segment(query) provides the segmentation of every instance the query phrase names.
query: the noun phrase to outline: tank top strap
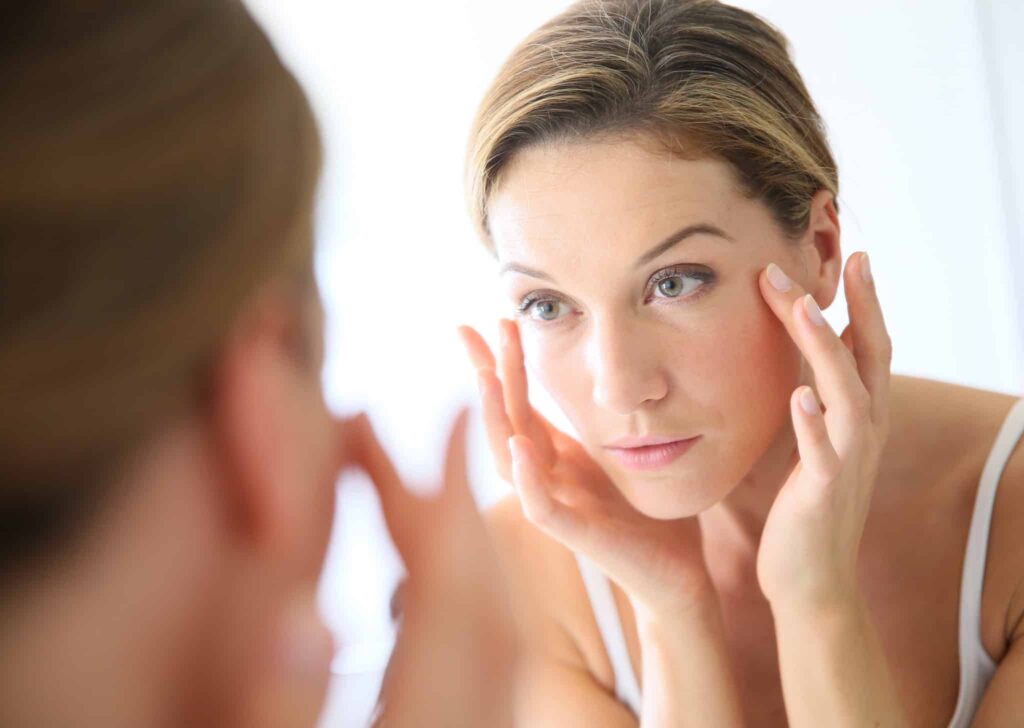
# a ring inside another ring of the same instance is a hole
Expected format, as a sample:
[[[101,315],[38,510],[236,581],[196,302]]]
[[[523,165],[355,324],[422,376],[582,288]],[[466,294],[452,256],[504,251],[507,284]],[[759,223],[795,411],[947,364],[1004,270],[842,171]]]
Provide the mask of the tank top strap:
[[[579,553],[575,555],[583,581],[614,675],[616,696],[620,701],[631,709],[636,716],[640,716],[641,700],[639,685],[631,663],[623,628],[612,590],[610,581],[600,568]]]
[[[969,726],[997,665],[984,647],[981,636],[981,606],[992,516],[999,483],[1004,470],[1013,452],[1024,433],[1024,398],[1011,408],[994,443],[983,470],[977,490],[970,524],[961,580],[959,620],[959,642],[960,684],[957,708],[949,728],[960,728]]]

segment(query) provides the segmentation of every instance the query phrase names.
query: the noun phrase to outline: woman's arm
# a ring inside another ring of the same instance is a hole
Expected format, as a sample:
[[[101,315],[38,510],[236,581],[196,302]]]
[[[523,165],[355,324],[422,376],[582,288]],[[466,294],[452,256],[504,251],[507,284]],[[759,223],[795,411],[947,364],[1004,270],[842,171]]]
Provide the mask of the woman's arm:
[[[740,726],[744,724],[738,690],[726,646],[723,621],[717,594],[711,586],[706,598],[700,600],[682,613],[655,615],[637,609],[637,625],[641,643],[644,684],[641,725],[645,728],[676,726]]]
[[[831,607],[812,610],[773,608],[778,646],[783,690],[789,723],[793,728],[820,726],[822,716],[829,716],[827,724],[836,728],[870,726],[880,728],[901,728],[910,725],[894,683],[879,637],[868,608],[862,599],[854,597]]]
[[[488,512],[488,521],[510,585],[526,647],[526,658],[521,662],[516,699],[516,724],[533,728],[561,728],[568,725],[592,726],[596,728],[635,728],[639,726],[741,726],[738,696],[724,647],[723,625],[716,591],[707,589],[707,598],[696,603],[692,609],[657,616],[632,601],[642,655],[643,700],[640,720],[615,697],[612,686],[602,682],[603,669],[590,664],[596,656],[584,657],[581,636],[568,628],[567,621],[580,619],[590,609],[574,557],[564,547],[535,528],[525,519],[517,499],[508,497]]]

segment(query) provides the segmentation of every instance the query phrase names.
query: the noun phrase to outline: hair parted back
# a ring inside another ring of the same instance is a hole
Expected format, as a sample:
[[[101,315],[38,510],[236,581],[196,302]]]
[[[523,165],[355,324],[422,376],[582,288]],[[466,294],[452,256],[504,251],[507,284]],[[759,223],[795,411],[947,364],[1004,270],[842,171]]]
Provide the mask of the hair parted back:
[[[111,468],[168,415],[201,402],[210,363],[250,295],[276,276],[313,283],[312,213],[320,164],[320,137],[306,96],[240,0],[36,1],[5,8],[0,31],[0,371],[0,575],[65,535],[98,503]]]
[[[708,155],[732,164],[747,194],[766,203],[783,230],[793,237],[806,230],[812,195],[823,189],[838,195],[837,171],[820,117],[789,55],[787,40],[779,31],[752,13],[714,0],[581,0],[534,32],[509,56],[481,104],[471,134],[467,164],[467,186],[471,215],[483,240],[491,247],[487,205],[515,153],[531,145],[622,135],[649,137],[669,152],[689,158]]]

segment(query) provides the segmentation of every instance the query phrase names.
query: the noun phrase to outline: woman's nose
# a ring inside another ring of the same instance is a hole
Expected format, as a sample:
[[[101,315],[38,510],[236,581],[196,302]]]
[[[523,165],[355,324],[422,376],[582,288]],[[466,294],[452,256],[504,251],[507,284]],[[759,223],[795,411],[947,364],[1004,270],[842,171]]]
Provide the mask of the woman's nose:
[[[668,383],[655,350],[643,344],[645,337],[639,336],[636,330],[628,324],[620,323],[616,327],[606,326],[594,330],[588,348],[588,363],[593,380],[593,398],[598,405],[617,414],[625,415],[634,412],[645,404],[663,399],[668,391]],[[649,343],[653,337],[646,337]]]

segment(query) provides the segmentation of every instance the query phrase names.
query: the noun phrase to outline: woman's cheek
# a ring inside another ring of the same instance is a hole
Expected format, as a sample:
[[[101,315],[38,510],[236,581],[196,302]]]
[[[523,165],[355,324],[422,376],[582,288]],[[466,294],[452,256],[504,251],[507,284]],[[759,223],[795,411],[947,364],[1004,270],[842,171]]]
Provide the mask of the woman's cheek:
[[[789,420],[789,401],[791,393],[799,384],[802,368],[802,360],[799,350],[782,325],[766,305],[762,305],[755,316],[748,317],[728,339],[731,348],[728,359],[732,362],[728,378],[734,383],[731,399],[734,407],[733,419],[748,446],[755,450],[762,450],[768,447],[780,428]]]
[[[591,403],[591,392],[587,371],[580,353],[567,338],[558,336],[557,332],[538,331],[533,325],[520,323],[520,328],[526,363],[532,379],[543,387],[576,427]]]

